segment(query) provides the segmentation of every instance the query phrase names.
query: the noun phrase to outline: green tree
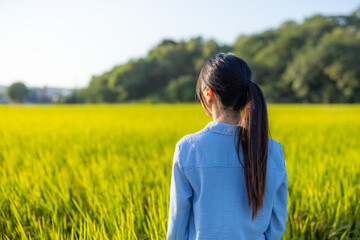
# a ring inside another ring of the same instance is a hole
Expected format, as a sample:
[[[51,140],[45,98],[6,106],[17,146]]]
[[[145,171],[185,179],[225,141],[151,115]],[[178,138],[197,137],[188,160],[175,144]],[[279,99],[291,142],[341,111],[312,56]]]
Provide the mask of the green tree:
[[[360,102],[360,96],[356,93],[360,92],[360,70],[357,65],[360,61],[360,39],[356,30],[350,27],[346,28],[338,28],[323,37],[319,43],[315,48],[309,47],[296,57],[292,63],[288,67],[284,75],[286,81],[290,83],[292,88],[300,100],[306,100],[312,102],[323,102],[327,103],[342,102]]]
[[[109,73],[105,73],[99,76],[93,76],[88,87],[87,88],[85,92],[82,92],[82,95],[87,102],[97,103],[110,102],[114,102],[123,100],[126,96],[126,92],[122,90],[120,86],[119,86],[115,88],[110,87],[109,82]]]
[[[169,101],[174,102],[191,102],[195,101],[196,97],[195,95],[196,79],[191,75],[185,75],[178,78],[170,80],[169,83],[166,88],[166,94]]]
[[[24,83],[22,82],[16,82],[12,84],[7,88],[7,94],[11,99],[12,101],[17,102],[21,102],[27,98],[28,94],[28,89]]]

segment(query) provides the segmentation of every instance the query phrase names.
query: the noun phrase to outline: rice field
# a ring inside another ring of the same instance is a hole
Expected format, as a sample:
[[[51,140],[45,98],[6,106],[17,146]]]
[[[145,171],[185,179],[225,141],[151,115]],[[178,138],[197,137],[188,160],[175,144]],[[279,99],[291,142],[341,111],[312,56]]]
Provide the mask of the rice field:
[[[144,105],[131,104],[123,105],[23,106],[19,105],[0,106],[0,239],[165,239],[167,223],[172,159],[176,143],[182,136],[202,129],[212,118],[206,116],[200,104],[158,105]],[[360,239],[360,105],[268,105],[271,137],[280,142],[283,147],[288,175],[288,209],[287,226],[283,239]]]

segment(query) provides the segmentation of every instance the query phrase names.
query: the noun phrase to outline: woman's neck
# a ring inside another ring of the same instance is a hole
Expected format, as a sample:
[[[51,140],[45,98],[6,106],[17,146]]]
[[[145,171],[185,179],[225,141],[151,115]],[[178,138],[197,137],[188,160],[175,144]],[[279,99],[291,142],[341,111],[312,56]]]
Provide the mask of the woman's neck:
[[[240,125],[241,120],[241,116],[239,112],[232,112],[228,111],[221,114],[222,113],[214,113],[213,116],[213,120],[216,121],[225,123],[233,125]]]

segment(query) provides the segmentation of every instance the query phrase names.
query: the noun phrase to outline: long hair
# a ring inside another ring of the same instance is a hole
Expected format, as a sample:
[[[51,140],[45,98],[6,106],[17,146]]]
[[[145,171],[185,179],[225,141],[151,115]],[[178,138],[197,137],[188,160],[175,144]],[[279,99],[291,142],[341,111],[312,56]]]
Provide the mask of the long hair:
[[[249,208],[253,206],[252,217],[253,221],[258,211],[263,208],[263,199],[265,194],[266,178],[266,172],[268,149],[268,142],[269,132],[267,108],[265,98],[260,88],[256,83],[252,81],[252,71],[245,61],[231,53],[226,54],[220,53],[209,58],[202,67],[196,86],[196,94],[204,106],[204,101],[202,91],[206,86],[210,87],[219,97],[224,110],[237,111],[241,117],[241,122],[236,134],[237,138],[236,147],[238,158],[244,170]],[[243,152],[243,163],[241,162],[240,153],[240,145]]]

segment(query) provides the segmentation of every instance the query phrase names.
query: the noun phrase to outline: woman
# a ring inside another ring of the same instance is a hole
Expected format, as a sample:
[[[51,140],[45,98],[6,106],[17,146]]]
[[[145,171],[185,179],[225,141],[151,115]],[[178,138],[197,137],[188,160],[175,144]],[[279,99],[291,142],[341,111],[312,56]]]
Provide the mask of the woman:
[[[261,90],[252,80],[252,74],[251,70],[244,60],[232,54],[224,54],[220,53],[208,59],[201,70],[196,87],[197,95],[207,115],[213,118],[202,130],[185,136],[177,142],[173,160],[170,195],[170,205],[167,234],[167,239],[251,239],[255,240],[266,239],[280,239],[285,231],[287,211],[287,174],[282,147],[280,143],[269,137],[267,110],[265,99]]]

